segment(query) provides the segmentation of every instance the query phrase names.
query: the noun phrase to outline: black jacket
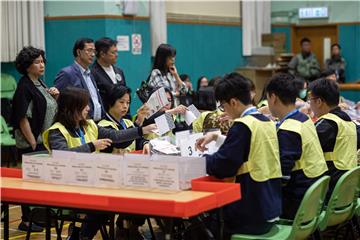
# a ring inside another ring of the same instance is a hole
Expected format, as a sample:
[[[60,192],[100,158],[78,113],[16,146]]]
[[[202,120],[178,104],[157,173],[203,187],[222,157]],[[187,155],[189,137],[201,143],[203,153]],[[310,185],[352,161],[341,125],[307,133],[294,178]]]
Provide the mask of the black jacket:
[[[96,62],[92,65],[91,70],[93,76],[95,80],[101,96],[103,100],[104,101],[114,83],[97,61],[94,61]],[[117,84],[126,86],[125,76],[124,75],[123,71],[119,68],[113,65],[113,68],[115,72],[115,74],[119,74],[121,78],[120,80],[117,80]]]
[[[14,96],[13,100],[12,117],[12,123],[15,129],[20,129],[19,123],[22,118],[26,117],[26,113],[29,105],[32,100],[33,106],[32,118],[28,118],[31,130],[36,140],[42,130],[43,125],[46,112],[46,107],[47,105],[46,100],[42,93],[38,90],[30,78],[26,75],[20,79],[16,90]],[[44,88],[48,87],[39,78],[39,81]]]

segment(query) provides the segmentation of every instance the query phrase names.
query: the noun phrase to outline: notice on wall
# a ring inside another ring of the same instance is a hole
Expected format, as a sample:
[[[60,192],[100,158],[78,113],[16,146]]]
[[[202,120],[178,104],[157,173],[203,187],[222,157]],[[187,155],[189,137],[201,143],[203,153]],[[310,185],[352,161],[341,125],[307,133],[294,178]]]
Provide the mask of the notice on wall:
[[[129,36],[127,35],[120,35],[116,37],[117,41],[117,50],[120,51],[128,51],[130,50],[129,41]]]
[[[141,55],[142,53],[142,39],[141,34],[132,34],[132,54],[137,55]]]

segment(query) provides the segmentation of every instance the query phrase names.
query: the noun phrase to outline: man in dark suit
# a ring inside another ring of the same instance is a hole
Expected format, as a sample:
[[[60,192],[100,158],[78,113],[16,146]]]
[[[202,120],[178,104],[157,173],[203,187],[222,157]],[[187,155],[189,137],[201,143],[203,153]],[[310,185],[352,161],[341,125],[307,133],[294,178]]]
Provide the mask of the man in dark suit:
[[[69,86],[76,87],[88,90],[90,94],[90,98],[89,107],[90,105],[89,117],[96,121],[100,121],[105,115],[104,107],[103,106],[101,97],[98,90],[97,85],[91,72],[89,67],[92,63],[94,59],[95,53],[95,48],[94,43],[92,39],[85,38],[81,38],[76,41],[73,48],[73,54],[75,58],[75,62],[73,64],[62,69],[60,71],[57,75],[54,82],[56,88],[58,88],[60,92]]]
[[[106,97],[111,89],[114,85],[122,85],[126,86],[125,77],[123,72],[120,68],[116,67],[118,53],[117,50],[117,42],[110,38],[105,37],[100,39],[95,42],[96,56],[96,60],[92,67],[91,66],[91,71],[93,75],[98,87],[103,100],[105,101]]]

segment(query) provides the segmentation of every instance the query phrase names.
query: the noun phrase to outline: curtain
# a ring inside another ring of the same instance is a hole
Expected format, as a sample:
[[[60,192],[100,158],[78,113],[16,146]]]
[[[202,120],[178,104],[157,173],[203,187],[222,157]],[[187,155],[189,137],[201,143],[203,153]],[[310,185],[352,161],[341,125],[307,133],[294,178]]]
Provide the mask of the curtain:
[[[25,46],[29,46],[30,45],[39,48],[44,49],[45,45],[44,42],[44,14],[43,1],[1,1],[1,62],[10,62],[14,61],[18,52]]]
[[[155,1],[151,0],[150,3],[150,24],[151,40],[151,44],[152,56],[155,56],[156,50],[158,46],[162,43],[167,43],[167,29],[166,12],[165,1],[161,0],[161,1],[157,0]]]
[[[261,35],[267,33],[271,33],[271,1],[254,1],[246,0],[242,2],[242,25],[243,47],[243,56],[250,56],[252,53],[252,49],[261,46]]]

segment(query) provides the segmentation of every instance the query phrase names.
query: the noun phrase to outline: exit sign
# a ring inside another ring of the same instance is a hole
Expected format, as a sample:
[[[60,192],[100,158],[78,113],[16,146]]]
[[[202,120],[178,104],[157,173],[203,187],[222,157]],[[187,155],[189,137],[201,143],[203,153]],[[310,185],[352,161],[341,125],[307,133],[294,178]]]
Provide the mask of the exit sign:
[[[299,18],[302,19],[320,18],[328,18],[328,7],[315,7],[313,8],[299,8]]]

